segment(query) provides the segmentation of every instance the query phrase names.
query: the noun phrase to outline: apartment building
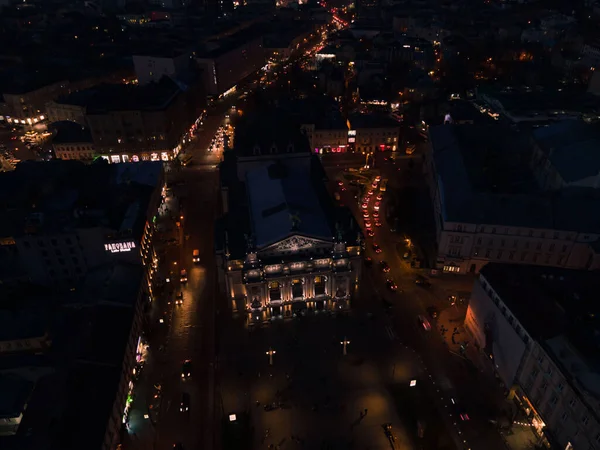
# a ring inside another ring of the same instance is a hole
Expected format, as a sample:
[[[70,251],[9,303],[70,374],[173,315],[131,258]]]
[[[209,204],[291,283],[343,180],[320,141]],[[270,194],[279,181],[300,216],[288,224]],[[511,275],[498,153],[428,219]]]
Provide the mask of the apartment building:
[[[33,163],[21,166],[16,171],[0,174],[0,182],[4,208],[1,213],[0,277],[3,281],[28,280],[33,283],[46,286],[73,287],[95,268],[112,264],[123,263],[143,266],[145,270],[147,291],[152,292],[152,279],[156,271],[156,254],[152,240],[155,231],[152,219],[162,201],[162,190],[164,183],[162,163],[143,163],[132,165],[83,164],[75,161],[56,161],[48,163]]]
[[[217,97],[229,91],[239,82],[262,67],[266,61],[266,56],[263,45],[264,24],[256,24],[226,38],[207,43],[206,50],[196,53],[195,60],[203,72],[203,85],[207,95]]]
[[[348,120],[348,134],[349,138],[354,138],[353,149],[360,152],[369,153],[376,151],[396,151],[399,145],[400,125],[398,122],[388,116],[381,114],[359,114],[351,114]]]
[[[311,151],[321,154],[324,153],[336,153],[348,151],[348,130],[347,125],[340,112],[339,107],[335,101],[326,97],[321,97],[308,98],[301,100],[295,100],[281,104],[282,113],[286,114],[295,119],[300,125],[300,129],[307,137]]]
[[[600,448],[600,373],[598,369],[600,350],[597,296],[597,274],[587,271],[525,265],[513,265],[490,263],[484,267],[475,283],[468,308],[465,324],[479,346],[489,358],[500,378],[510,390],[510,395],[521,408],[521,412],[542,439],[557,448],[596,450]]]
[[[446,125],[429,128],[429,140],[425,166],[434,212],[436,241],[435,246],[436,255],[433,266],[445,272],[462,273],[476,273],[489,262],[519,263],[592,270],[600,267],[600,191],[589,187],[571,187],[549,192],[540,187],[530,167],[532,152],[529,137],[498,124],[482,125]]]
[[[159,82],[163,76],[167,76],[175,78],[189,70],[192,60],[192,51],[187,49],[179,49],[170,47],[165,49],[158,48],[154,48],[147,54],[143,54],[133,55],[133,63],[139,85],[144,85],[153,82]]]
[[[12,126],[31,126],[46,119],[45,106],[48,102],[68,92],[69,82],[65,80],[58,80],[55,75],[47,72],[39,73],[33,71],[16,70],[6,72],[0,79],[1,90],[3,101],[0,105],[0,114],[6,122]]]
[[[73,449],[81,447],[106,450],[116,450],[119,446],[130,405],[128,398],[131,394],[144,349],[141,337],[146,296],[144,271],[142,266],[116,262],[90,271],[77,284],[77,288],[68,290],[37,286],[31,283],[10,282],[0,286],[0,297],[11,304],[10,309],[0,306],[0,359],[3,369],[0,379],[3,389],[9,388],[14,395],[0,396],[3,416],[0,420],[0,440],[3,449],[31,448],[31,441],[35,442],[35,447]]]
[[[92,140],[89,130],[78,123],[69,121],[53,122],[52,128],[56,130],[56,134],[52,141],[52,145],[56,159],[64,160],[76,160],[92,162],[97,155]]]

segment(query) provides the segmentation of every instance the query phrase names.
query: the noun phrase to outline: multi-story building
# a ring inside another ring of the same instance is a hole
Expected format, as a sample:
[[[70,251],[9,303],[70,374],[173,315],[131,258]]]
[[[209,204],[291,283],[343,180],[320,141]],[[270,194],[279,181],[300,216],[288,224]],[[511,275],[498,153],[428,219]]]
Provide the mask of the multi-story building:
[[[400,124],[396,121],[388,116],[377,114],[352,114],[348,119],[348,134],[350,143],[350,138],[354,138],[354,150],[365,153],[372,153],[376,151],[395,151],[398,149],[400,130]]]
[[[510,395],[521,408],[527,419],[542,439],[546,439],[557,448],[581,448],[592,450],[600,448],[600,374],[599,368],[600,330],[597,318],[600,312],[596,299],[598,287],[597,275],[591,272],[549,267],[498,264],[492,263],[484,267],[475,283],[466,317],[465,324],[479,346],[489,358],[501,379],[510,390]]]
[[[0,359],[3,371],[0,381],[3,391],[12,394],[0,396],[3,416],[0,420],[0,442],[5,450],[60,446],[65,449],[86,448],[108,450],[117,450],[128,415],[133,384],[140,369],[145,346],[141,338],[145,299],[144,274],[141,266],[117,263],[92,270],[70,290],[55,290],[26,283],[3,284],[0,291],[3,300],[12,302],[11,310],[0,308]],[[26,424],[39,423],[35,428]]]
[[[279,118],[261,118],[236,129],[235,148],[222,165],[221,176],[224,215],[217,227],[217,266],[221,288],[230,301],[234,312],[247,312],[255,321],[271,317],[287,317],[307,309],[342,309],[347,307],[351,296],[360,280],[361,266],[361,232],[348,209],[335,207],[325,188],[322,166],[316,156],[311,154],[306,137],[295,127],[288,126]]]
[[[154,230],[153,218],[162,200],[163,170],[161,163],[147,163],[131,165],[82,164],[78,162],[55,161],[50,163],[21,164],[16,171],[1,174],[2,197],[0,263],[3,268],[2,280],[6,282],[13,280],[24,279],[36,284],[51,286],[73,286],[91,270],[101,266],[119,263],[140,264],[146,268],[146,284],[152,290],[151,281],[156,272],[156,254],[152,241]]]
[[[455,273],[477,272],[489,262],[519,263],[582,269],[594,269],[600,267],[600,254],[598,246],[600,239],[600,193],[592,188],[573,187],[551,192],[542,191],[530,168],[532,151],[528,137],[498,124],[484,125],[447,125],[430,127],[425,167],[434,211],[435,229],[435,260],[432,267]]]
[[[17,71],[19,72],[11,72],[0,80],[2,95],[4,101],[0,105],[0,114],[7,123],[14,126],[31,126],[46,119],[45,106],[48,102],[68,92],[69,84],[67,80],[58,80],[49,82],[47,78],[31,72]]]
[[[61,122],[54,122],[52,126],[57,132],[52,142],[54,152],[56,159],[69,160],[78,160],[92,162],[97,155],[88,129],[74,122],[63,121]]]
[[[281,104],[282,109],[290,116],[294,118],[300,125],[301,130],[307,137],[311,151],[319,154],[332,152],[335,153],[347,151],[348,145],[348,130],[347,125],[340,112],[339,107],[336,102],[325,97],[316,97],[302,100],[296,100]]]
[[[161,52],[157,52],[156,49],[152,49],[150,53],[142,55],[133,55],[133,61],[136,75],[139,84],[144,85],[153,82],[159,82],[163,76],[178,77],[179,75],[188,71],[192,62],[192,50],[181,50],[170,48]]]
[[[217,42],[209,42],[205,51],[197,53],[195,57],[196,61],[203,72],[203,84],[207,95],[217,97],[235,87],[237,83],[262,67],[266,61],[266,56],[263,47],[264,24],[257,24],[240,31],[226,38],[221,39]]]
[[[187,86],[183,87],[182,81],[163,77],[160,82],[147,84],[143,86],[129,85],[106,85],[98,87],[87,106],[86,118],[96,151],[111,163],[147,161],[167,161],[173,159],[178,153],[183,137],[199,115],[202,102],[199,95],[199,85],[192,79]]]
[[[76,91],[58,98],[47,103],[46,106],[46,112],[50,123],[65,121],[75,122],[85,127],[86,123],[85,117],[87,105],[90,101],[92,96],[97,92],[93,89],[87,89],[82,91]]]

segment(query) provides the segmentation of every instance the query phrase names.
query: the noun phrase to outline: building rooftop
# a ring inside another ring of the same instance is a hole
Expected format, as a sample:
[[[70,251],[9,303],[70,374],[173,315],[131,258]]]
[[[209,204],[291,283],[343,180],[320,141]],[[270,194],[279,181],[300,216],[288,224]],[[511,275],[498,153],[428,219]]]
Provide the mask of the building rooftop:
[[[531,150],[525,133],[517,133],[504,125],[495,123],[486,126],[460,125],[443,125],[431,127],[429,133],[437,179],[441,191],[442,213],[445,221],[553,229],[569,231],[592,232],[600,230],[600,193],[590,188],[569,188],[554,192],[541,192],[528,168]]]
[[[563,372],[568,373],[590,392],[600,398],[600,306],[597,301],[598,280],[594,272],[537,266],[490,263],[482,268],[481,273],[529,334],[545,346],[557,363],[563,365]]]
[[[400,128],[400,124],[398,122],[387,115],[381,114],[363,114],[358,113],[354,114],[351,114],[348,119],[350,123],[351,129],[372,128]]]
[[[328,221],[314,188],[310,170],[302,166],[290,166],[276,163],[268,167],[263,167],[247,173],[246,184],[249,197],[252,226],[257,246],[262,247],[281,240],[292,234],[299,234],[316,238],[329,239],[333,237]]]
[[[50,162],[21,162],[14,171],[0,174],[0,236],[11,237],[27,234],[33,235],[47,231],[54,232],[71,228],[84,228],[101,226],[118,231],[126,221],[133,235],[141,234],[146,218],[146,209],[152,194],[162,179],[162,162],[147,162],[132,164],[116,164],[110,165],[102,161],[89,165],[74,161],[52,161]],[[139,203],[137,218],[131,221],[132,207]]]
[[[28,93],[62,81],[66,82],[67,78],[66,74],[56,70],[34,69],[15,68],[0,73],[0,89],[3,94],[11,94],[15,95]]]
[[[52,123],[51,127],[56,130],[56,134],[52,141],[53,144],[84,143],[92,143],[92,138],[89,130],[76,122],[66,121],[61,121]]]
[[[289,153],[310,153],[310,149],[308,139],[300,130],[298,125],[294,120],[278,111],[271,110],[245,115],[235,129],[234,152],[236,157],[249,157],[264,156]]]
[[[26,404],[34,388],[34,383],[20,377],[5,375],[0,375],[0,419],[8,419],[18,417],[24,410]],[[0,426],[0,435],[3,431],[2,426]]]
[[[533,136],[537,144],[546,155],[565,182],[576,181],[600,175],[600,128],[594,125],[588,125],[578,120],[569,120],[555,123],[545,127],[540,127],[533,131]]]
[[[202,58],[216,59],[238,48],[247,43],[263,36],[265,32],[265,23],[256,23],[233,34],[208,42],[204,49],[199,50],[196,54],[197,57]]]
[[[158,82],[154,82],[143,85],[125,84],[104,84],[89,89],[87,105],[87,114],[102,114],[109,111],[130,110],[162,110],[168,107],[171,103],[181,92],[181,88],[176,81],[168,77],[164,77]],[[83,98],[86,94],[81,92],[80,97]]]
[[[325,96],[319,96],[298,100],[291,100],[288,102],[281,102],[282,109],[291,117],[303,125],[313,124],[316,129],[331,130],[347,130],[347,125],[341,114],[338,104],[330,98]]]

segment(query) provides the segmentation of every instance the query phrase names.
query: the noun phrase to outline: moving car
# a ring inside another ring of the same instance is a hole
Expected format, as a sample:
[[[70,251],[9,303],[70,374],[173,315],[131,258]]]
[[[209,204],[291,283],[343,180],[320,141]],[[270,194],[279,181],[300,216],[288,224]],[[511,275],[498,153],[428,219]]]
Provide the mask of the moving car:
[[[373,230],[371,229],[370,228],[367,232],[367,236],[370,237],[374,237],[375,234]]]
[[[381,202],[377,201],[374,206],[374,210],[377,211],[379,211],[380,207],[380,203]]]
[[[431,325],[428,320],[424,316],[420,315],[418,315],[418,321],[425,331],[430,331],[431,329]]]
[[[189,394],[184,392],[181,396],[180,408],[180,412],[188,412],[190,408],[190,396]]]
[[[187,283],[188,279],[187,275],[187,271],[184,269],[182,269],[180,273],[180,282],[183,283]]]
[[[181,376],[183,380],[187,380],[187,379],[191,378],[192,370],[192,364],[191,360],[185,360],[182,365],[182,367]]]
[[[372,247],[375,252],[378,253],[382,253],[382,249],[380,247],[377,243],[373,243]]]
[[[375,222],[374,222],[376,227],[380,227],[382,226],[382,222],[379,220],[375,220]]]
[[[368,217],[369,219],[369,212],[365,211],[363,214],[363,218],[367,219]]]
[[[176,295],[175,304],[178,305],[182,305],[183,303],[183,294],[184,293],[180,292]]]
[[[378,194],[376,198],[378,200],[376,201],[381,201],[383,197],[383,196],[382,194]]]
[[[371,257],[365,257],[364,260],[365,267],[369,268],[372,267],[373,261]]]
[[[425,278],[423,277],[419,277],[415,280],[415,284],[421,287],[423,287],[427,288],[431,287],[431,283]]]
[[[392,291],[396,291],[398,288],[395,282],[391,279],[387,279],[386,282],[386,286]]]
[[[368,203],[363,203],[361,207],[363,208],[361,209],[367,209],[368,207]]]
[[[381,270],[385,273],[386,273],[390,272],[390,268],[386,261],[381,261],[380,264]]]
[[[193,252],[193,261],[195,264],[200,263],[200,253],[198,249],[194,249]]]

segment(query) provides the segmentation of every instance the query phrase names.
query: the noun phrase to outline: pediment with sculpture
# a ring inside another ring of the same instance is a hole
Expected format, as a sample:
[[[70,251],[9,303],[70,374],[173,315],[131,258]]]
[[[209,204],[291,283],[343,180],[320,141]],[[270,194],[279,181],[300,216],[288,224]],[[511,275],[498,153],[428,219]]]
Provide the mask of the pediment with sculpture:
[[[299,235],[294,235],[271,245],[260,250],[260,252],[279,253],[291,253],[301,251],[305,251],[318,248],[328,247],[333,245],[332,242],[307,237]]]

